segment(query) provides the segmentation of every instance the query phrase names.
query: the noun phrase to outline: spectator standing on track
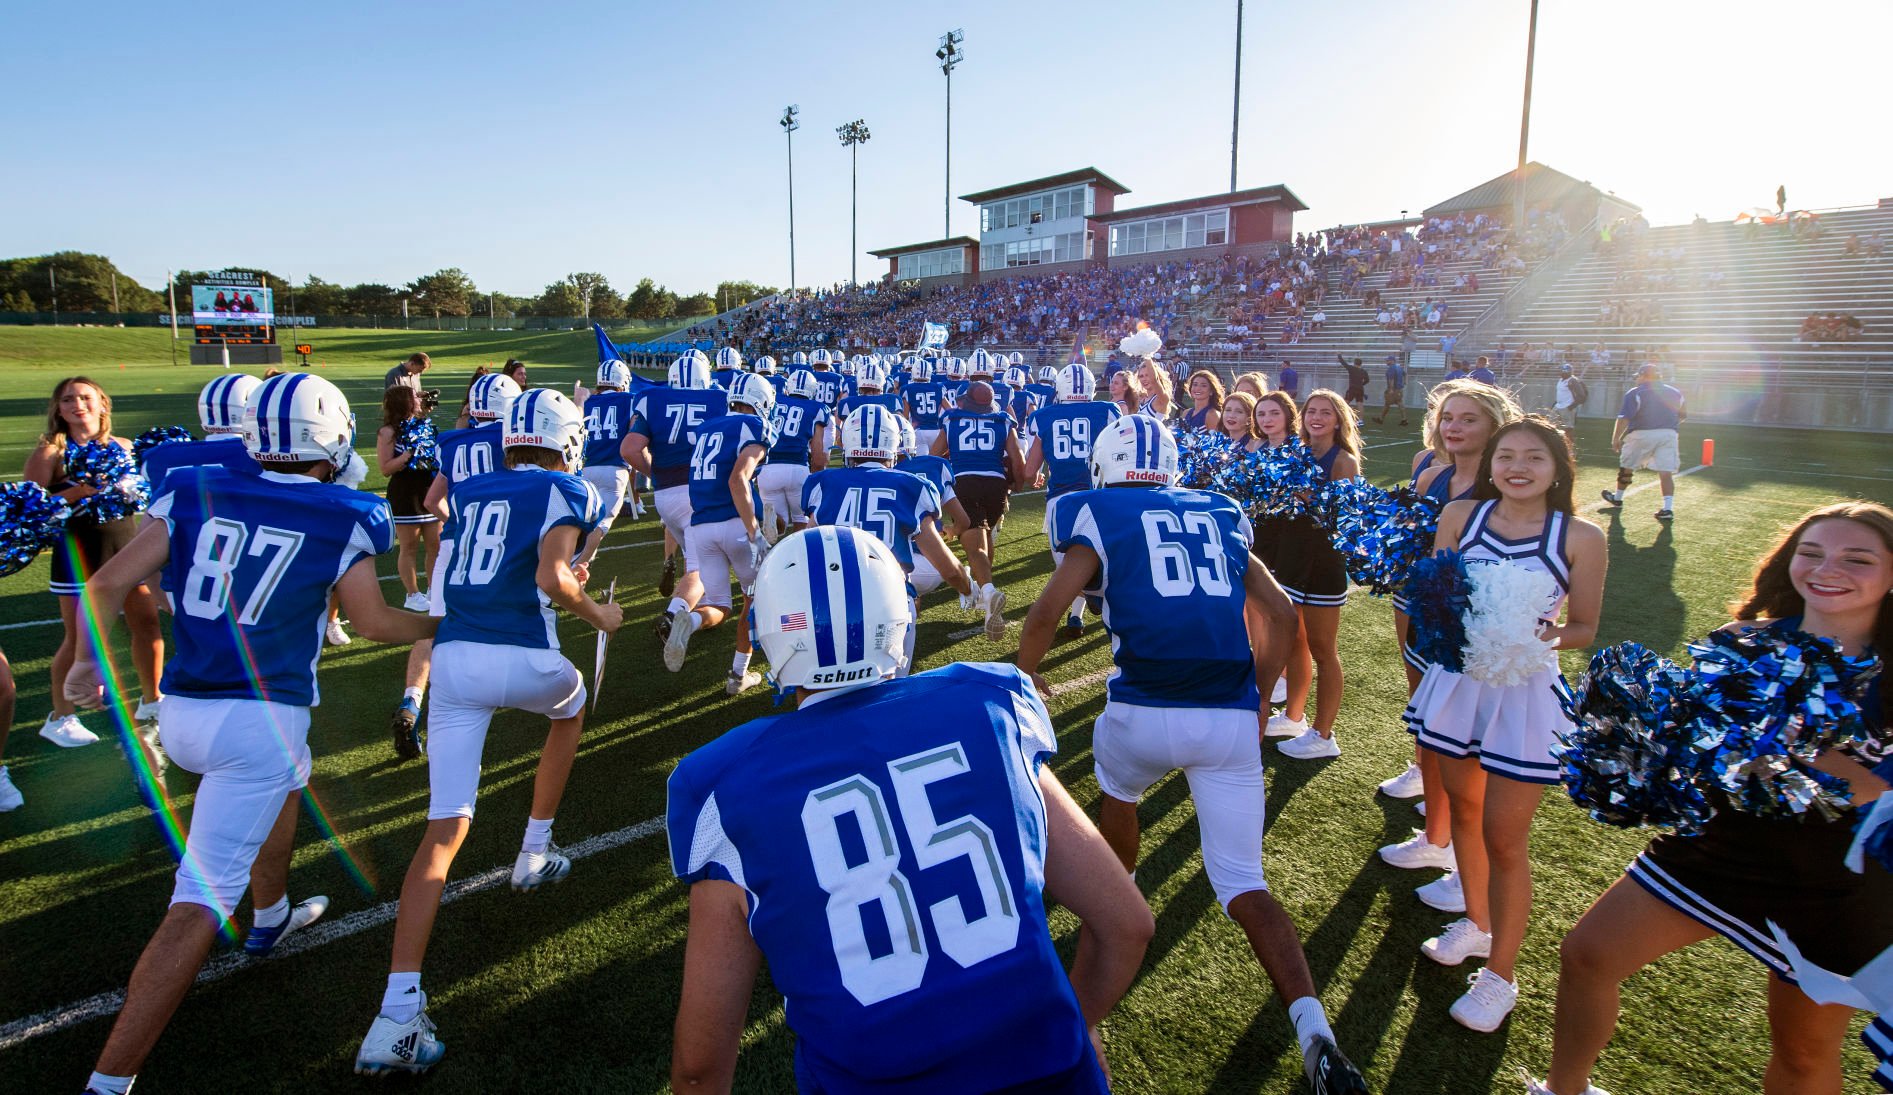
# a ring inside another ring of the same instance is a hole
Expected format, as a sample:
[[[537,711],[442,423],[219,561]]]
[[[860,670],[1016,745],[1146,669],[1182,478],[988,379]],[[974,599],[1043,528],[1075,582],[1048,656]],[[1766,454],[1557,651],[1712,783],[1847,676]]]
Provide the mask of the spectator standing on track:
[[[1407,368],[1395,355],[1389,354],[1386,358],[1384,374],[1385,384],[1382,413],[1377,420],[1377,424],[1385,424],[1388,412],[1396,406],[1400,408],[1400,425],[1404,426],[1408,425],[1404,400],[1404,389],[1407,378]]]
[[[1476,361],[1474,366],[1466,375],[1471,379],[1487,384],[1496,386],[1497,378],[1490,365],[1489,358],[1482,354]]]
[[[1680,469],[1677,428],[1686,416],[1683,392],[1672,386],[1658,382],[1659,368],[1652,361],[1641,366],[1636,375],[1637,384],[1625,393],[1613,431],[1612,448],[1620,454],[1616,490],[1603,490],[1603,498],[1610,506],[1620,506],[1637,469],[1648,468],[1656,471],[1663,494],[1661,507],[1655,514],[1656,520],[1673,520],[1675,476]]]
[[[1354,410],[1364,418],[1364,409],[1367,398],[1366,391],[1369,375],[1358,356],[1351,363],[1341,355],[1337,353],[1336,357],[1346,373],[1347,381],[1345,400]]]
[[[1576,375],[1572,365],[1568,363],[1561,365],[1550,420],[1561,429],[1575,450],[1574,426],[1578,410],[1588,399],[1588,388],[1580,377]]]
[[[1282,359],[1278,377],[1277,388],[1292,399],[1298,399],[1299,385],[1299,373],[1288,359]]]

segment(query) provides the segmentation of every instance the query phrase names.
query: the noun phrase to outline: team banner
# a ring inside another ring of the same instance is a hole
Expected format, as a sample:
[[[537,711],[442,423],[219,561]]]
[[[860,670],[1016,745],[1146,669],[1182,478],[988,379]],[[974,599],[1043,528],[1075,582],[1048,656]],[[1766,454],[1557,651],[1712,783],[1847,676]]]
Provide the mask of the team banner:
[[[945,325],[929,322],[923,322],[923,333],[918,349],[923,350],[937,350],[945,348],[948,335],[948,331]]]

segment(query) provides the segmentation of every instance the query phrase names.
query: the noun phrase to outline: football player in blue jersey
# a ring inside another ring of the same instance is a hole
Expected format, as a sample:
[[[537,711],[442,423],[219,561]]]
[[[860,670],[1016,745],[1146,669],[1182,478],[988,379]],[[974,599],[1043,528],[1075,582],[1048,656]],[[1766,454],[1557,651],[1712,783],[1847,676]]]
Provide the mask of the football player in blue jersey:
[[[1014,432],[1025,438],[1029,417],[1039,407],[1036,398],[1028,389],[1031,378],[1030,370],[1021,364],[1007,367],[1003,377],[1005,388],[1002,405],[1011,418]]]
[[[898,418],[897,423],[901,430],[901,456],[894,466],[898,470],[921,477],[934,486],[941,498],[941,533],[943,538],[957,541],[959,532],[968,525],[967,515],[954,492],[952,466],[943,458],[923,453],[918,446],[915,428],[906,418]],[[923,554],[914,558],[914,566],[909,575],[909,583],[917,600],[941,586],[945,581],[943,573]],[[970,568],[963,571],[971,582]],[[960,569],[956,558],[952,569]]]
[[[857,392],[841,399],[836,409],[836,419],[846,422],[855,409],[865,406],[876,406],[897,415],[902,409],[902,401],[899,396],[886,391],[887,375],[885,367],[877,362],[868,362],[859,367],[855,377]]]
[[[966,361],[957,357],[948,357],[943,364],[942,395],[941,413],[959,407],[968,385],[966,378]]]
[[[579,672],[559,651],[555,605],[608,634],[623,623],[619,605],[591,601],[569,562],[601,514],[596,490],[572,471],[581,461],[585,432],[578,409],[560,392],[535,388],[513,402],[501,430],[507,469],[461,483],[450,496],[451,553],[445,551],[443,609],[433,655],[437,680],[430,700],[428,825],[403,884],[388,980],[380,1009],[355,1058],[356,1073],[425,1072],[446,1052],[425,1012],[420,972],[447,875],[472,822],[485,737],[495,712],[509,708],[546,715],[551,723],[535,776],[531,808],[510,881],[522,893],[568,877],[571,863],[551,841],[551,828],[577,753],[587,693]]]
[[[1293,921],[1269,891],[1262,869],[1265,795],[1257,719],[1256,663],[1279,672],[1294,644],[1295,609],[1266,567],[1251,554],[1251,524],[1232,500],[1220,494],[1175,488],[1178,449],[1169,429],[1150,416],[1121,417],[1093,441],[1092,490],[1066,495],[1055,508],[1052,544],[1065,554],[1022,628],[1017,664],[1044,689],[1037,673],[1064,607],[1085,591],[1100,596],[1116,669],[1107,683],[1107,703],[1096,724],[1092,753],[1101,794],[1099,826],[1127,871],[1135,871],[1139,841],[1137,802],[1149,787],[1179,767],[1188,782],[1200,829],[1205,871],[1221,905],[1243,930],[1292,1020],[1303,1054],[1304,1070],[1317,1094],[1366,1092],[1360,1073],[1340,1052],[1316,991]],[[1245,604],[1257,611],[1266,631],[1251,637],[1245,622]]]
[[[806,370],[788,375],[770,416],[775,440],[757,477],[763,505],[763,529],[771,541],[801,520],[803,485],[812,470],[819,471],[827,466],[828,452],[827,428],[831,418],[829,409],[816,398],[815,374]]]
[[[900,416],[879,406],[858,407],[841,426],[841,446],[846,466],[810,475],[803,494],[804,524],[849,526],[874,534],[892,549],[905,574],[914,572],[916,549],[929,561],[934,574],[947,576],[961,598],[962,610],[971,609],[975,590],[970,570],[962,569],[940,534],[938,523],[943,505],[937,488],[924,476],[892,469],[892,463],[904,452]],[[904,662],[912,665],[916,628],[908,628]]]
[[[779,401],[783,394],[785,383],[785,377],[779,372],[776,360],[773,356],[765,354],[757,357],[752,364],[754,372],[767,380],[775,391]]]
[[[765,959],[794,1031],[796,1084],[801,1091],[1106,1092],[1099,1026],[1131,983],[1155,926],[1146,903],[1044,760],[1056,750],[1049,715],[1031,682],[1008,664],[959,664],[895,681],[911,618],[900,565],[887,545],[852,528],[824,526],[786,536],[764,561],[755,595],[755,629],[778,687],[795,690],[799,709],[746,723],[686,757],[669,777],[667,819],[673,870],[690,888],[689,922],[671,1073],[674,1090],[730,1090],[756,977]],[[1044,916],[1049,896],[1081,920],[1077,959],[1067,975],[1052,944]]]
[[[581,405],[586,436],[583,464],[579,474],[600,494],[601,517],[597,527],[586,539],[577,563],[588,568],[621,506],[629,504],[634,519],[641,514],[641,505],[622,454],[622,441],[632,422],[634,397],[630,391],[630,370],[624,362],[615,359],[600,364],[597,375],[597,388]]]
[[[747,597],[755,579],[756,568],[769,547],[761,526],[761,500],[754,480],[773,439],[768,425],[773,407],[773,389],[760,377],[745,373],[736,379],[729,394],[729,414],[702,426],[689,465],[690,530],[685,545],[689,576],[701,591],[697,603],[668,615],[668,631],[662,657],[667,670],[678,673],[684,664],[690,639],[699,631],[716,627],[733,615],[729,581],[734,575]],[[751,650],[749,628],[738,627],[726,692],[733,697],[761,682],[760,675],[749,669]]]
[[[1003,612],[1007,595],[992,584],[997,532],[1009,507],[1010,491],[1021,485],[1024,465],[1017,438],[1011,430],[1009,415],[994,406],[993,388],[985,380],[970,383],[962,408],[950,410],[943,416],[943,427],[932,446],[931,455],[946,457],[955,471],[955,491],[968,517],[968,524],[961,529],[959,539],[979,586],[979,607],[985,614],[985,637],[994,642],[1004,638],[1006,624]]]
[[[744,359],[742,353],[733,346],[727,346],[717,350],[711,382],[714,386],[728,392],[735,378],[743,372]]]
[[[244,950],[259,956],[324,913],[328,900],[315,896],[290,907],[287,886],[300,791],[312,770],[307,740],[311,710],[319,701],[315,670],[330,591],[338,591],[359,631],[375,641],[406,644],[433,634],[435,621],[384,602],[372,558],[393,548],[393,524],[385,501],[332,481],[340,468],[359,460],[350,447],[355,425],[342,392],[320,377],[297,372],[264,380],[246,404],[242,436],[258,470],[234,470],[215,464],[174,468],[154,498],[139,534],[86,582],[83,620],[113,620],[128,593],[154,571],[173,605],[173,653],[165,668],[159,732],[174,764],[201,775],[169,909],[140,958],[87,1089],[106,1095],[126,1092],[205,961],[213,940],[248,888],[254,913]],[[68,697],[95,707],[103,700],[101,681],[113,681],[109,628],[94,634],[98,661],[88,653],[67,680]]]
[[[831,368],[832,363],[830,351],[819,349],[810,354],[810,367],[815,377],[817,399],[832,410],[837,404],[843,393],[841,375]]]
[[[1025,480],[1036,485],[1043,476],[1046,493],[1044,527],[1048,540],[1053,536],[1055,503],[1063,496],[1091,488],[1091,460],[1093,440],[1121,415],[1114,403],[1094,401],[1095,378],[1086,365],[1074,363],[1054,371],[1059,401],[1034,412],[1028,421],[1029,447],[1025,457]],[[1074,598],[1059,637],[1068,640],[1082,635],[1085,597]],[[1053,548],[1054,567],[1062,560],[1062,553]]]
[[[960,389],[960,399],[957,405],[962,408],[968,405],[973,384],[983,382],[994,389],[992,404],[997,409],[1002,411],[1006,408],[998,395],[999,387],[997,379],[1002,370],[1001,361],[983,347],[977,347],[966,361],[963,384]]]
[[[203,388],[198,399],[198,410],[203,439],[197,442],[177,441],[157,445],[145,453],[141,470],[149,483],[154,496],[162,491],[163,478],[172,468],[217,464],[233,470],[254,470],[258,467],[245,449],[241,434],[243,412],[249,397],[261,383],[257,378],[241,373],[231,373],[216,378]]]
[[[439,435],[439,466],[422,505],[442,522],[441,557],[451,557],[452,531],[446,528],[449,513],[447,501],[453,487],[474,477],[505,467],[501,427],[507,411],[521,393],[517,384],[503,373],[487,373],[476,378],[468,389],[468,427]],[[432,639],[416,642],[410,650],[405,671],[403,697],[390,718],[395,755],[403,760],[414,760],[423,754],[420,723],[430,673]],[[430,583],[429,614],[440,616],[442,585]]]
[[[902,388],[900,395],[907,419],[912,423],[920,451],[930,451],[941,425],[941,416],[947,408],[946,395],[943,382],[934,378],[934,364],[922,356],[913,360],[908,381]]]
[[[1036,407],[1043,408],[1051,405],[1058,400],[1057,383],[1059,368],[1051,365],[1045,365],[1038,368],[1036,375],[1036,382],[1027,385],[1026,390],[1033,395]]]
[[[654,484],[654,503],[666,533],[665,558],[658,586],[661,595],[672,597],[664,616],[658,619],[659,639],[668,636],[668,618],[689,610],[701,594],[700,586],[687,571],[681,584],[677,579],[675,551],[687,551],[686,533],[691,521],[690,460],[702,425],[727,414],[727,392],[710,383],[709,361],[700,351],[692,350],[677,358],[671,366],[668,387],[648,389],[637,406],[639,410],[621,448],[630,467],[650,476]]]

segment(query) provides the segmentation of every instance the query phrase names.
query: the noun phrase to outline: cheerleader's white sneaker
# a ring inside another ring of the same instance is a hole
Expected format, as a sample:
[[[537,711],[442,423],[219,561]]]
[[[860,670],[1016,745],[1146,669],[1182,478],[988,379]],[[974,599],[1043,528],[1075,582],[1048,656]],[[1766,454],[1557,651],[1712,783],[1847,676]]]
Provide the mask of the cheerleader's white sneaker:
[[[64,716],[49,715],[39,732],[39,736],[63,748],[81,747],[95,743],[99,740],[98,736],[84,726],[75,713]]]
[[[403,606],[407,611],[416,612],[426,612],[429,607],[429,600],[427,594],[422,592],[416,592],[406,596]]]
[[[12,782],[8,768],[0,765],[0,812],[8,812],[16,809],[23,805],[24,801],[23,796]]]
[[[1459,966],[1468,958],[1485,958],[1490,956],[1492,939],[1490,934],[1479,929],[1470,919],[1462,918],[1450,923],[1441,934],[1423,942],[1420,949],[1426,957],[1446,966]]]
[[[1521,1078],[1525,1081],[1528,1095],[1557,1095],[1546,1082],[1535,1079],[1521,1069]],[[1588,1085],[1580,1095],[1610,1095],[1610,1093],[1593,1085]]]
[[[1390,866],[1405,869],[1425,869],[1434,868],[1452,870],[1457,866],[1451,843],[1441,847],[1430,843],[1424,831],[1415,830],[1408,840],[1380,847],[1379,857]]]
[[[1332,736],[1324,737],[1317,730],[1309,729],[1292,739],[1281,743],[1277,748],[1283,755],[1298,759],[1325,759],[1339,757],[1341,753],[1338,743]]]
[[[344,646],[352,642],[351,638],[343,628],[341,619],[337,617],[329,620],[325,632],[326,643],[332,646]]]
[[[1272,715],[1269,720],[1264,731],[1264,737],[1296,738],[1309,731],[1307,720],[1292,720],[1283,715]]]
[[[1416,888],[1415,894],[1423,904],[1440,911],[1463,914],[1467,909],[1462,885],[1456,873],[1452,872],[1435,881]]]
[[[1450,1007],[1451,1018],[1468,1028],[1485,1034],[1498,1030],[1515,1006],[1518,996],[1518,986],[1487,968],[1480,968],[1469,977],[1469,990]]]
[[[1394,799],[1407,800],[1420,797],[1424,791],[1421,769],[1417,763],[1410,763],[1406,770],[1400,774],[1382,782],[1377,786],[1380,793]]]
[[[1273,686],[1270,697],[1271,704],[1279,705],[1287,702],[1288,691],[1285,677],[1278,677]]]

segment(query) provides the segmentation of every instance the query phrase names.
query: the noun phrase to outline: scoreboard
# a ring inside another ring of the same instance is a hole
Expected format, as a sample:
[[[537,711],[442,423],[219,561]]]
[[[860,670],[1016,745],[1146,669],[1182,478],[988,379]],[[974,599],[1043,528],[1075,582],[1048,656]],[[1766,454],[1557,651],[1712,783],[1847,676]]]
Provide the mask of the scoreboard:
[[[229,345],[274,344],[274,317],[272,292],[257,274],[227,271],[219,271],[208,275],[207,279],[192,286],[191,291],[195,341],[199,344],[225,344]]]

